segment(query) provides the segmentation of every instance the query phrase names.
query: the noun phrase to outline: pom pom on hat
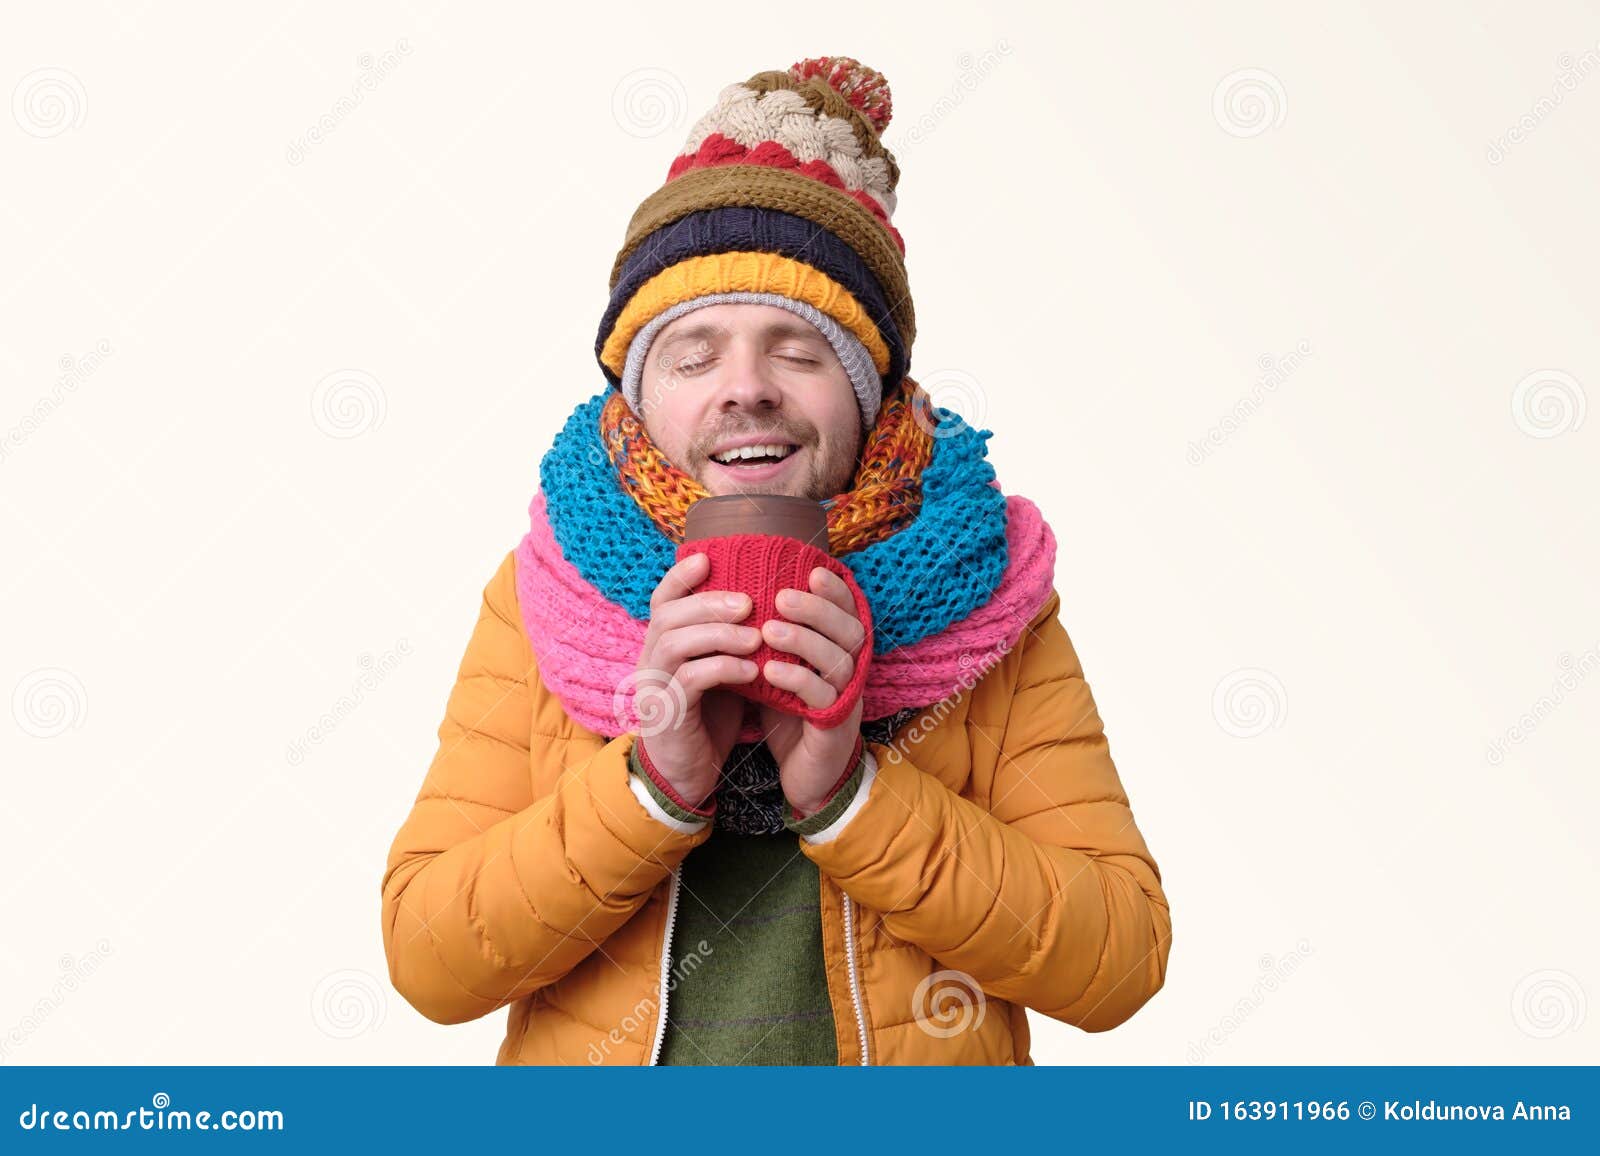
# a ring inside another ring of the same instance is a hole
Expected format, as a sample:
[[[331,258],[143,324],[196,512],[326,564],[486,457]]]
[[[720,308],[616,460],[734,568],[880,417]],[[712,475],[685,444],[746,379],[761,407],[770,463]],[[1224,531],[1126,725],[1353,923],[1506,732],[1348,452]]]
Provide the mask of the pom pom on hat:
[[[853,58],[845,56],[824,56],[802,60],[791,65],[788,71],[797,81],[820,75],[828,85],[837,91],[853,106],[862,112],[880,135],[886,128],[892,116],[892,97],[888,83],[883,74]]]

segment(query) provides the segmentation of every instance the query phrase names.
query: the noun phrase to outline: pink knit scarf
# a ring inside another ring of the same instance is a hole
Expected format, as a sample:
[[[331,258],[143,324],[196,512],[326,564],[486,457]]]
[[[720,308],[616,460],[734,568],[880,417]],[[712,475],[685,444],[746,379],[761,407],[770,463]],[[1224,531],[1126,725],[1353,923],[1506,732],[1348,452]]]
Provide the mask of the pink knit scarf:
[[[636,669],[647,626],[601,594],[563,555],[550,528],[542,488],[530,503],[530,529],[515,552],[516,581],[522,620],[544,685],[555,694],[573,720],[598,735],[610,737],[641,728],[670,705],[652,700],[658,692],[648,684],[635,695]],[[990,600],[947,628],[908,646],[874,654],[863,694],[863,720],[881,719],[902,709],[931,706],[969,688],[1015,645],[1052,592],[1056,539],[1034,503],[1018,495],[1006,496],[1008,562],[1004,573]],[[737,742],[754,742],[763,738],[755,705],[749,704]]]

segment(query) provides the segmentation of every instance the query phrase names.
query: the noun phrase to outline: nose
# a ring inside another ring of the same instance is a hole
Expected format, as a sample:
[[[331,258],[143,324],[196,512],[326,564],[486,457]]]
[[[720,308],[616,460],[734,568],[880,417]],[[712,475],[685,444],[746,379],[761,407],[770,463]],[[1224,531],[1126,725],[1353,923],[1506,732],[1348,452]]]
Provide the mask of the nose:
[[[735,338],[725,349],[723,371],[720,377],[715,407],[724,412],[740,409],[759,411],[776,408],[781,404],[782,392],[773,375],[772,367],[753,342]]]

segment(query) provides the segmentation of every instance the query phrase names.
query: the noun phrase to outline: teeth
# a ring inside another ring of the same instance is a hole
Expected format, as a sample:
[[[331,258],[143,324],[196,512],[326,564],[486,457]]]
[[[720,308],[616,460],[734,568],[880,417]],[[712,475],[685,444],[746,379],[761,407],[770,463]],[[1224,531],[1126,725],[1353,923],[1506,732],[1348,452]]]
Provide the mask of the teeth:
[[[741,447],[713,455],[713,460],[726,464],[738,460],[759,457],[767,457],[782,458],[787,457],[795,447],[773,444]]]

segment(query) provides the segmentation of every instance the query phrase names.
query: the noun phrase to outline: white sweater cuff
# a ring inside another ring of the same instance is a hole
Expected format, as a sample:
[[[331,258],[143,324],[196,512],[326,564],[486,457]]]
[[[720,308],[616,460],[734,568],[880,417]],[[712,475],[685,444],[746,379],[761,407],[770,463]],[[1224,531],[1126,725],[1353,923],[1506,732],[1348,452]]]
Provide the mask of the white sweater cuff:
[[[869,747],[863,746],[863,773],[851,802],[831,824],[809,835],[800,836],[807,842],[813,844],[826,843],[837,837],[866,803],[871,785],[876,775],[877,763]]]

